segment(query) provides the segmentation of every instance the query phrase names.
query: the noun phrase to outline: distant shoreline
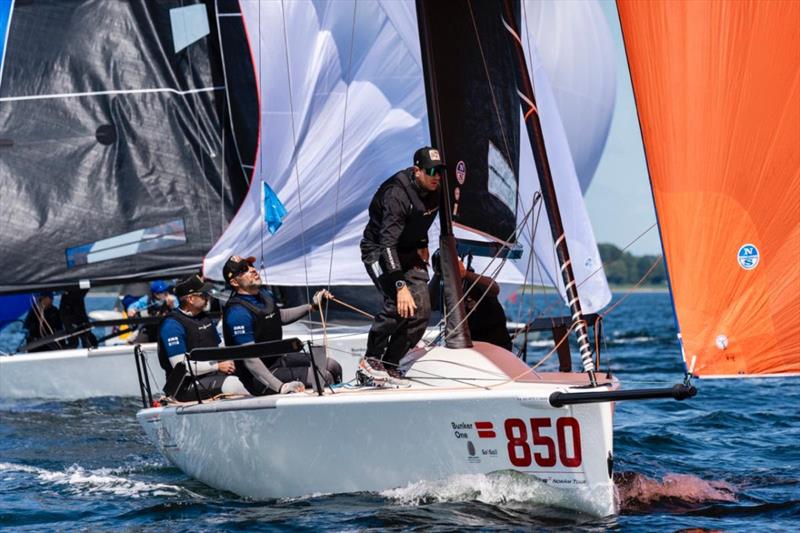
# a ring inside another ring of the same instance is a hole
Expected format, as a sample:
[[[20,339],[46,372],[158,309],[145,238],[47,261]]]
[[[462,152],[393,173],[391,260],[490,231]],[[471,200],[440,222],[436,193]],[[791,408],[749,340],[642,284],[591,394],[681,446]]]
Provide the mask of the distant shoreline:
[[[635,287],[632,285],[614,285],[610,284],[609,287],[612,293],[627,293],[631,292],[636,293],[669,293],[669,290],[667,286],[645,286]],[[550,292],[555,293],[555,289],[551,287],[535,286],[528,285],[520,288],[515,292],[527,292],[546,293]]]

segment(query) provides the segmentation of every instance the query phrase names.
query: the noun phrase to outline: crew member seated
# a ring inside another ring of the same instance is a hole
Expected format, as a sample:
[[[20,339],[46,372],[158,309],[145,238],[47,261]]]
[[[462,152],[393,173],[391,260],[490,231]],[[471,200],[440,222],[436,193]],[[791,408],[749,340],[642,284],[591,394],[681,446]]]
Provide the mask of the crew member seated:
[[[53,303],[53,293],[49,291],[45,291],[37,294],[25,320],[23,326],[27,332],[26,339],[26,343],[29,344],[35,341],[62,331],[63,327],[58,308]],[[63,349],[67,346],[61,341],[54,341],[39,347],[27,351],[31,352],[55,350]]]
[[[505,312],[498,299],[499,291],[499,286],[492,278],[476,274],[471,268],[467,268],[459,259],[459,271],[463,284],[465,310],[468,315],[468,326],[472,340],[490,343],[512,352],[513,346],[507,327]],[[429,285],[431,293],[431,300],[433,308],[438,308],[441,300],[439,294],[441,282],[441,263],[438,249],[432,257],[432,264],[434,275]]]
[[[235,374],[235,363],[231,361],[207,362],[190,362],[192,371],[195,377],[194,383],[185,367],[186,361],[185,355],[195,348],[208,347],[217,347],[221,342],[213,321],[204,311],[208,301],[211,284],[203,282],[199,276],[193,275],[177,283],[175,293],[180,302],[178,308],[169,313],[159,325],[158,348],[159,364],[164,369],[168,383],[174,368],[181,364],[181,373],[182,383],[173,396],[177,401],[194,401],[198,396],[202,399],[208,399],[223,393],[247,395],[247,391]]]
[[[231,256],[223,267],[223,276],[233,292],[224,309],[223,332],[226,344],[230,346],[278,340],[282,340],[282,325],[293,323],[313,310],[318,310],[322,299],[328,299],[333,296],[326,290],[319,291],[314,295],[313,303],[286,309],[279,309],[271,292],[262,286],[260,275],[253,265],[255,258],[249,257]],[[314,382],[313,371],[308,357],[304,354],[288,354],[276,359],[265,359],[264,362],[275,377],[282,381],[300,381],[310,388]],[[262,381],[255,379],[249,366],[237,365],[237,374],[248,390],[255,395],[271,394],[277,391],[275,387]],[[333,358],[327,358],[327,368],[320,370],[323,379],[327,384],[342,383],[342,368]]]

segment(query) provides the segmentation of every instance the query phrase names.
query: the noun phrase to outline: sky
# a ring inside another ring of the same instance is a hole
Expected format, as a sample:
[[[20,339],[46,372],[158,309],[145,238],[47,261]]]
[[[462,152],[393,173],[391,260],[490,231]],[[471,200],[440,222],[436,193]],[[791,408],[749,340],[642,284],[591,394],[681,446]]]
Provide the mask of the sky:
[[[656,222],[650,186],[621,32],[615,3],[611,0],[600,0],[616,47],[617,87],[616,105],[605,149],[585,198],[597,242],[614,244],[623,249]],[[654,227],[626,250],[636,255],[661,254],[661,246],[657,227]]]

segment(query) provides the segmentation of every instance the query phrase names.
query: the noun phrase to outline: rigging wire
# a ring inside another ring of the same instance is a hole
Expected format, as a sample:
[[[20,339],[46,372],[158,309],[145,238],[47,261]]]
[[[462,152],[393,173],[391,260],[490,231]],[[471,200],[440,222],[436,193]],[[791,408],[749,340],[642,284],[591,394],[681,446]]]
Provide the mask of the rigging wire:
[[[196,150],[199,152],[200,166],[200,171],[203,177],[203,186],[200,191],[200,195],[205,205],[205,210],[208,221],[208,234],[212,244],[216,239],[212,220],[210,195],[209,190],[210,185],[206,171],[206,148],[209,156],[213,161],[215,154],[210,140],[205,138],[204,131],[200,126],[200,122],[197,115],[197,111],[200,106],[199,98],[196,92],[192,94],[192,100],[193,105],[188,102],[190,110],[190,114],[194,124],[194,133],[196,136],[197,146]],[[194,79],[194,67],[192,57],[192,51],[195,47],[186,47],[186,54],[189,73],[189,79]]]
[[[500,114],[499,107],[492,82],[480,37],[475,18],[472,6],[472,1],[468,0],[467,2],[477,44],[480,52],[482,64],[486,76],[486,80],[489,88],[495,113],[499,126],[505,149],[506,161],[512,161],[511,152],[506,133],[503,121]],[[519,197],[518,190],[517,192],[517,200]]]
[[[227,73],[224,49],[222,39],[222,34],[220,21],[219,4],[219,0],[215,0],[215,14],[222,70],[226,101],[228,110],[231,110],[231,103],[229,86],[227,77]],[[249,185],[248,173],[243,162],[234,127],[232,113],[229,113],[229,122],[231,129],[231,133],[236,154],[244,180],[246,185]],[[223,150],[223,158],[224,156],[224,148]],[[260,121],[260,112],[259,119]]]
[[[338,174],[336,184],[335,206],[332,227],[331,229],[332,233],[327,290],[330,290],[332,276],[335,245],[337,229],[337,221],[339,209],[340,188],[342,175],[344,152],[344,147],[349,99],[349,88],[352,81],[352,60],[355,37],[356,14],[357,2],[353,2],[353,14],[351,30],[351,37],[348,58],[347,74],[345,80],[345,94],[340,147]],[[320,314],[322,315],[327,312],[328,305],[326,300],[324,309],[320,305]],[[323,320],[323,333],[325,340],[325,345],[327,346],[327,335]]]
[[[260,180],[259,187],[261,188],[260,203],[261,207],[260,226],[261,226],[259,243],[260,247],[260,258],[259,271],[264,273],[264,283],[268,285],[268,278],[264,259],[265,255],[264,248],[264,242],[266,233],[265,228],[266,223],[265,219],[263,194],[264,188],[263,182],[265,182],[264,176],[259,175]],[[262,86],[261,76],[263,71],[262,65],[261,14],[261,3],[259,0],[258,7],[258,78],[258,88]],[[263,158],[263,148],[257,147],[259,159],[258,166],[260,173],[264,173]],[[261,120],[260,115],[261,113],[259,109],[259,121]],[[252,177],[255,178],[255,169]],[[259,128],[262,126],[259,123]]]
[[[311,304],[311,297],[308,282],[308,268],[306,256],[306,246],[302,196],[300,184],[299,163],[299,158],[293,101],[293,95],[291,73],[291,63],[289,55],[289,46],[285,10],[285,1],[281,0],[281,11],[283,27],[284,47],[286,63],[288,91],[294,152],[293,158],[294,162],[294,172],[296,180],[298,205],[299,209],[299,219],[301,231],[301,247],[304,268],[307,303]],[[309,332],[313,343],[313,330]]]

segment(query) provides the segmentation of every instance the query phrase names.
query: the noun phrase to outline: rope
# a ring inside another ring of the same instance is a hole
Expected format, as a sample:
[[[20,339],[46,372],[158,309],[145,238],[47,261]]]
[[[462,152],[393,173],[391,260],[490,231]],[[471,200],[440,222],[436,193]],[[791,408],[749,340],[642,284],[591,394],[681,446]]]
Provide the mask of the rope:
[[[622,298],[613,305],[608,308],[605,312],[599,316],[604,317],[610,313],[631,295],[635,289],[639,287],[653,271],[658,265],[662,261],[662,257],[660,255],[653,263],[648,270],[636,284],[632,287],[624,294]]]
[[[374,315],[373,315],[354,306],[344,302],[336,298],[331,298],[330,301],[334,302],[342,306],[358,313],[370,319],[374,319]]]

